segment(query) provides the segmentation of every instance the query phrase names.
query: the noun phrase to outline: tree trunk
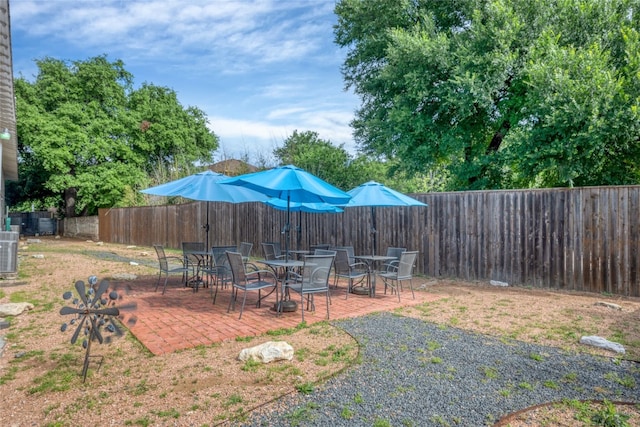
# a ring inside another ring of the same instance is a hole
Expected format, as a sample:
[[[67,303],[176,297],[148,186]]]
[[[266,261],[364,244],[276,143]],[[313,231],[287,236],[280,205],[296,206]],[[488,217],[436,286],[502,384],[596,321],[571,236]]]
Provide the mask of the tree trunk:
[[[70,218],[76,217],[75,211],[75,207],[77,192],[77,188],[69,188],[64,191],[65,207],[65,217]]]

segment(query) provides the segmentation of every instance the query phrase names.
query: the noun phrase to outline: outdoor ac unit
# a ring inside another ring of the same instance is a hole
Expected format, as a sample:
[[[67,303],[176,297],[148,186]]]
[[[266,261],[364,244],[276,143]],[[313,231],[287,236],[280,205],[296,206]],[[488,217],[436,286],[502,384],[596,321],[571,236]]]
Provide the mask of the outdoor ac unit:
[[[0,232],[0,274],[7,273],[17,273],[17,258],[18,250],[19,232],[4,232]]]

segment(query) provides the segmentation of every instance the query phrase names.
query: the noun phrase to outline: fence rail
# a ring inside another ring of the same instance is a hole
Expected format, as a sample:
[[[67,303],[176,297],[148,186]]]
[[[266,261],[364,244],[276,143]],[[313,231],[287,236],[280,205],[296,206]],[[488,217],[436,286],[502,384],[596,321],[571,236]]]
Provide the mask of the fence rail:
[[[385,252],[387,246],[399,246],[420,251],[416,270],[429,276],[485,281],[496,280],[518,285],[633,296],[640,296],[640,252],[638,248],[640,237],[640,185],[559,189],[483,191],[417,194],[415,198],[426,203],[429,207],[376,208],[377,228],[377,253]],[[259,203],[236,204],[195,202],[186,204],[99,210],[99,239],[108,242],[149,246],[157,242],[178,249],[182,241],[205,241],[204,226],[209,209],[210,245],[236,244],[242,241],[252,242],[257,256],[262,241],[285,241],[281,233],[287,214]],[[372,249],[371,212],[370,208],[349,208],[340,214],[291,213],[291,247],[325,243],[338,246],[352,245],[357,253],[370,253]]]

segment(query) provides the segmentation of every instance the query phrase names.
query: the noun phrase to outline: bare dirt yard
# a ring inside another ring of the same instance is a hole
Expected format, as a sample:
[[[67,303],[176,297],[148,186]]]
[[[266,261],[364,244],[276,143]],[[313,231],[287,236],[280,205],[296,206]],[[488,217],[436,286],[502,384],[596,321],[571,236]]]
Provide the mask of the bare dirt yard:
[[[158,273],[153,249],[48,237],[21,241],[18,279],[0,281],[0,303],[25,302],[33,304],[34,308],[17,316],[7,316],[8,327],[0,331],[0,335],[5,343],[0,358],[0,426],[151,425],[233,425],[243,420],[250,411],[262,407],[286,394],[300,392],[358,362],[358,343],[345,333],[326,322],[273,331],[260,337],[238,337],[234,340],[153,357],[124,327],[124,336],[113,338],[112,343],[92,346],[92,360],[85,383],[80,375],[85,353],[80,338],[73,346],[70,342],[72,327],[63,333],[60,309],[69,303],[62,299],[63,292],[74,290],[74,282],[95,275],[100,279],[118,277],[124,274],[149,277]],[[420,291],[443,295],[438,301],[400,310],[399,314],[491,335],[596,354],[640,361],[640,299],[512,287],[494,287],[487,284],[423,278],[425,285]],[[545,406],[516,414],[504,424],[512,426],[587,425],[575,420],[584,407],[566,404]],[[295,348],[294,360],[264,365],[237,360],[240,349],[273,340],[285,340]],[[623,344],[627,350],[624,356],[604,350],[579,344],[580,336],[595,335]],[[640,409],[636,406],[621,406],[612,408],[633,416],[629,422],[640,423]]]

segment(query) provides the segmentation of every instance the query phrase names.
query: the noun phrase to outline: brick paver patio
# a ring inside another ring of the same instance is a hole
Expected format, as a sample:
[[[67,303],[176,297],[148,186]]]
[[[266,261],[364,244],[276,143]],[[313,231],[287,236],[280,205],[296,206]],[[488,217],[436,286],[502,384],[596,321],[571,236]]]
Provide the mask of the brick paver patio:
[[[216,302],[213,305],[210,289],[204,288],[194,293],[191,288],[184,287],[178,277],[171,277],[165,294],[154,290],[157,276],[147,276],[119,286],[126,286],[127,290],[120,305],[130,302],[136,302],[136,308],[131,311],[123,311],[123,320],[136,338],[153,354],[158,355],[201,345],[209,345],[238,337],[260,335],[270,330],[296,327],[301,321],[300,306],[296,312],[277,314],[272,310],[275,302],[275,294],[269,296],[262,303],[260,308],[256,308],[257,292],[250,292],[247,297],[247,301],[241,320],[238,319],[240,305],[236,303],[236,311],[227,312],[231,292],[229,288],[219,290]],[[345,299],[346,283],[339,283],[337,288],[331,290],[330,320],[360,316],[374,312],[386,311],[436,300],[440,297],[421,290],[415,292],[415,300],[411,298],[411,292],[405,287],[399,303],[396,294],[384,293],[384,287],[379,283],[375,297],[351,294]],[[305,311],[305,321],[309,324],[326,320],[326,308],[324,296],[319,294],[315,296],[316,304],[316,312]],[[414,278],[414,288],[419,287],[422,282],[419,278]],[[128,324],[133,319],[136,323]]]

